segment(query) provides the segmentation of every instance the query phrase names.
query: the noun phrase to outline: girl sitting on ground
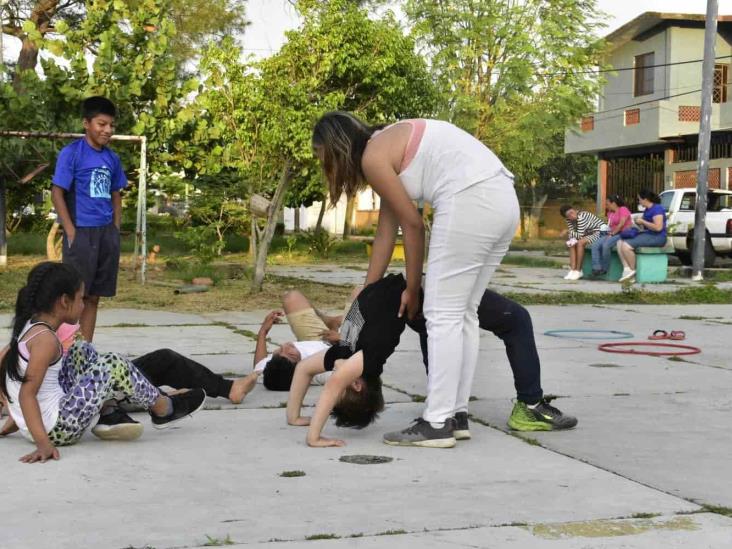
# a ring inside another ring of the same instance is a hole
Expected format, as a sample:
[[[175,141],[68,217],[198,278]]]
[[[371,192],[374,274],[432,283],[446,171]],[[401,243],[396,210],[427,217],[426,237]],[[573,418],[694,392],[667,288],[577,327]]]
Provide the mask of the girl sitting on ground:
[[[601,235],[600,231],[604,224],[600,218],[589,212],[581,210],[577,210],[572,206],[566,204],[560,207],[560,213],[565,219],[567,225],[567,229],[561,233],[561,237],[568,236],[567,247],[569,248],[570,260],[570,272],[563,278],[566,280],[577,280],[583,277],[582,266],[586,246],[592,245],[599,239]]]
[[[115,392],[121,392],[134,402],[148,409],[154,426],[164,428],[200,409],[205,399],[205,391],[198,389],[170,397],[161,394],[131,362],[114,353],[98,354],[90,344],[80,340],[73,344],[65,357],[56,331],[62,323],[77,324],[83,310],[84,285],[79,274],[71,265],[45,262],[33,268],[28,275],[27,284],[18,293],[11,341],[0,365],[0,391],[5,397],[13,424],[2,430],[4,435],[17,430],[37,446],[36,450],[19,459],[26,463],[60,458],[57,447],[77,442]]]
[[[606,210],[608,214],[608,225],[609,231],[601,234],[597,241],[593,244],[591,249],[592,261],[592,272],[593,276],[601,276],[606,274],[610,267],[612,250],[621,236],[621,232],[630,228],[633,224],[631,213],[620,196],[616,194],[606,199]]]
[[[620,258],[624,268],[620,281],[623,282],[633,279],[636,273],[636,257],[635,250],[639,247],[663,247],[666,243],[667,238],[665,209],[660,204],[660,198],[656,193],[648,189],[642,189],[638,196],[639,205],[644,208],[643,214],[634,220],[640,230],[635,236],[623,235],[617,247]]]

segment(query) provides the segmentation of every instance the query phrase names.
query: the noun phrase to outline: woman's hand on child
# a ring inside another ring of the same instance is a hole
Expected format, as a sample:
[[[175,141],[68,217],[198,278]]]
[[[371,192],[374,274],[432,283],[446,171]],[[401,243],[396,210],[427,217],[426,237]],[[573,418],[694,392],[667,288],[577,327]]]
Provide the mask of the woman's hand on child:
[[[323,437],[320,437],[316,440],[306,440],[309,447],[317,448],[322,447],[340,447],[345,446],[345,441],[338,439],[331,439]]]
[[[401,318],[406,311],[407,318],[411,320],[414,319],[419,309],[419,291],[415,291],[406,289],[402,292],[401,303],[398,315]]]
[[[60,456],[58,449],[50,443],[46,445],[40,445],[35,451],[20,458],[19,461],[26,463],[45,462],[50,459],[59,460]]]
[[[306,416],[301,416],[287,423],[291,424],[289,425],[298,426],[309,426],[311,418]]]

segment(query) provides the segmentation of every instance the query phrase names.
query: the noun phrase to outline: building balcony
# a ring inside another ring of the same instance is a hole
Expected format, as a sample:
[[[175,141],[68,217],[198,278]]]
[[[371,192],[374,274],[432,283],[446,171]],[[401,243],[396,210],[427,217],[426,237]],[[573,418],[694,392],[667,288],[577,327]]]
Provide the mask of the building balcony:
[[[595,153],[612,150],[652,146],[662,144],[669,139],[686,135],[698,134],[700,122],[700,109],[697,97],[695,101],[682,97],[671,100],[656,101],[624,110],[604,112],[584,117],[576,128],[567,131],[565,137],[565,153]],[[712,116],[712,131],[725,130],[732,130],[732,102],[713,103]]]

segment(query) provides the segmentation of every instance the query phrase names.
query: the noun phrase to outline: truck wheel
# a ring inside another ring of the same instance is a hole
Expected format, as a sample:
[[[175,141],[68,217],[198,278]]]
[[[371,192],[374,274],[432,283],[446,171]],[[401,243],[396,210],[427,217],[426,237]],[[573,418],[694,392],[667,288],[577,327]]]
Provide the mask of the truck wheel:
[[[705,240],[704,259],[704,268],[710,268],[714,266],[716,259],[716,254],[711,242],[711,238],[707,235]],[[683,265],[691,265],[693,256],[693,232],[690,232],[687,238],[687,246],[688,252],[676,253]],[[682,257],[682,255],[688,257],[688,263],[686,263]]]
[[[690,266],[692,263],[692,258],[690,253],[688,252],[683,252],[677,251],[675,255],[676,255],[680,262],[685,266]]]

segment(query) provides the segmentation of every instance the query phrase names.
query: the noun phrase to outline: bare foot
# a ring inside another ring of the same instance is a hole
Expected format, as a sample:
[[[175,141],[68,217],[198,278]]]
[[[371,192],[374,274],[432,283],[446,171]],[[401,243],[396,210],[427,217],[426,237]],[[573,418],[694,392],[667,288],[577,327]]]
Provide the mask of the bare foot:
[[[243,401],[245,397],[256,385],[259,372],[253,372],[243,378],[239,378],[233,381],[232,387],[229,394],[229,400],[235,404],[239,404]]]

